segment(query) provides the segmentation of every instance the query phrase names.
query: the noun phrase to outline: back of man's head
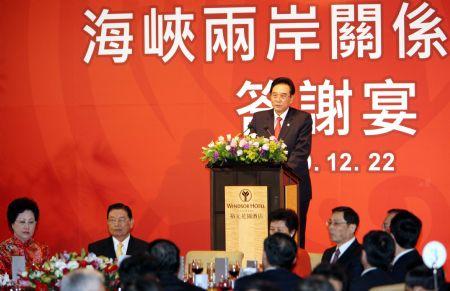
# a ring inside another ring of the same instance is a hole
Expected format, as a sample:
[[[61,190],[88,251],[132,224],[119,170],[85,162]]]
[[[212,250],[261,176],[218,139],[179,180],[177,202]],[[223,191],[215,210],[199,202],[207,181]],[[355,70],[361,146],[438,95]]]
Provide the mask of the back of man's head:
[[[311,274],[316,276],[324,278],[332,284],[335,289],[335,291],[346,290],[347,282],[347,277],[345,271],[341,265],[335,264],[331,264],[327,262],[325,263],[321,263],[314,268]]]
[[[422,290],[436,290],[434,285],[434,281],[433,270],[429,269],[424,264],[413,269],[406,274],[405,281],[405,285],[409,288],[415,288],[419,289],[418,287],[422,288]],[[444,275],[442,269],[439,269],[437,273],[437,289],[442,290],[447,290],[443,289],[445,284]]]
[[[407,249],[414,248],[416,245],[419,238],[422,226],[422,223],[420,219],[409,211],[403,210],[396,214],[393,218],[391,222],[390,229],[396,243],[401,247]]]
[[[296,258],[297,252],[297,246],[294,239],[289,236],[289,235],[281,233],[276,233],[271,235],[264,240],[264,251],[267,261],[271,267],[279,267],[284,268],[289,270],[291,269]]]
[[[371,231],[365,235],[363,241],[363,251],[364,249],[366,263],[368,263],[371,267],[375,267],[386,270],[394,257],[395,251],[395,245],[394,241],[390,235],[386,232],[382,231]],[[365,262],[362,263],[365,265]],[[364,260],[364,258],[361,259]]]
[[[148,275],[152,275],[155,271],[154,272],[155,266],[155,262],[151,259],[150,255],[144,253],[140,255],[128,257],[121,262],[119,269],[119,275],[121,283],[123,290],[129,286],[134,286],[136,281],[140,278],[146,277]]]
[[[179,271],[180,257],[179,259],[180,252],[179,248],[172,242],[168,240],[162,239],[158,239],[151,242],[149,246],[149,253],[152,259],[154,260],[157,273],[162,273],[175,274]]]
[[[89,269],[78,269],[69,273],[63,277],[61,284],[61,291],[77,291],[81,290],[86,291],[101,291],[105,290],[104,285],[104,279],[102,274],[97,271]]]
[[[359,216],[355,210],[350,207],[346,206],[340,206],[332,209],[332,213],[341,212],[343,213],[343,217],[347,224],[352,224],[356,225],[356,227],[355,232],[359,225]]]
[[[332,285],[324,278],[319,277],[315,276],[310,276],[304,280],[300,283],[297,290],[300,291],[335,291]]]

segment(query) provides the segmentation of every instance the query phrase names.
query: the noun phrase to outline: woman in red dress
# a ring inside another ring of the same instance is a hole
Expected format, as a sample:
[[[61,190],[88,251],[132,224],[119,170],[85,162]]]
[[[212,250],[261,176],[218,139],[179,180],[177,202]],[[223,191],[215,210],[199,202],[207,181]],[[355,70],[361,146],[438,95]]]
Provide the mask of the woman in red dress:
[[[35,241],[33,237],[39,217],[39,210],[36,202],[28,198],[19,198],[12,201],[8,206],[7,215],[8,223],[14,235],[0,243],[0,273],[7,273],[11,275],[12,256],[25,256],[26,267],[33,265],[39,265],[46,261],[49,257],[49,251],[48,246],[42,244]]]
[[[297,232],[299,224],[298,216],[294,210],[288,209],[278,209],[269,214],[269,235],[279,232],[284,233],[294,238]],[[305,278],[309,276],[311,272],[311,266],[310,257],[307,251],[299,247],[297,250],[297,255],[295,264],[293,267],[292,272],[301,277]]]

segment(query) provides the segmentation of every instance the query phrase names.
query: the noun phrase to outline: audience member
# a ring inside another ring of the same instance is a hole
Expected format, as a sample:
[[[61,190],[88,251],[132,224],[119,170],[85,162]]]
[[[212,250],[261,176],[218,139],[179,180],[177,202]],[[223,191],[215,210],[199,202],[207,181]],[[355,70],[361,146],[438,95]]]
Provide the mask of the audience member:
[[[294,290],[302,279],[302,278],[289,271],[291,269],[296,257],[297,251],[297,246],[293,238],[283,233],[276,233],[271,235],[264,240],[263,261],[263,267],[265,271],[248,276],[239,278],[235,283],[235,290],[247,290],[247,286],[256,280],[270,281],[282,291]]]
[[[345,271],[347,277],[350,283],[355,278],[359,277],[363,268],[360,261],[361,255],[361,246],[356,239],[355,234],[359,224],[359,216],[352,208],[344,206],[333,208],[331,217],[327,222],[329,235],[332,242],[336,243],[336,246],[330,248],[325,251],[322,257],[322,261],[323,263],[327,262],[340,265]]]
[[[350,290],[359,291],[364,291],[379,286],[392,284],[395,282],[387,271],[388,267],[394,256],[395,248],[395,244],[391,236],[387,232],[381,231],[371,231],[365,235],[363,241],[363,247],[361,260],[364,270],[359,278],[357,278],[352,282]]]
[[[301,282],[296,290],[299,291],[335,291],[335,290],[331,284],[326,280],[322,278],[314,276],[311,276]]]
[[[299,224],[299,219],[297,215],[294,210],[288,209],[278,209],[269,214],[269,236],[277,232],[288,234],[290,236],[295,239],[297,232]],[[309,254],[302,248],[297,248],[297,254],[295,263],[293,267],[292,272],[296,274],[301,277],[309,276],[311,272],[311,266]]]
[[[266,280],[262,280],[254,279],[256,280],[249,281],[245,286],[240,288],[239,290],[242,291],[281,291],[280,289],[271,282]]]
[[[158,280],[156,277],[146,276],[147,277],[142,277],[135,279],[137,280],[133,282],[133,284],[128,285],[121,289],[121,291],[164,291],[158,282]]]
[[[148,243],[130,235],[130,233],[134,225],[134,223],[131,208],[121,203],[117,203],[109,206],[107,212],[107,219],[108,229],[111,236],[107,238],[89,244],[88,249],[89,253],[94,253],[98,256],[103,256],[115,259],[125,255],[136,255],[148,251]]]
[[[391,222],[391,233],[395,241],[395,257],[392,263],[391,274],[397,284],[398,283],[404,282],[406,273],[416,267],[423,264],[422,258],[419,253],[415,248],[419,238],[421,231],[422,224],[421,220],[409,211],[403,210],[394,216]]]
[[[168,291],[175,290],[186,290],[199,291],[203,289],[186,283],[177,278],[177,274],[179,269],[180,263],[180,252],[178,247],[172,242],[168,240],[162,239],[158,239],[151,242],[150,241],[149,252],[151,258],[154,262],[152,271],[158,276],[160,284],[164,290]]]
[[[345,272],[342,267],[336,264],[325,263],[321,263],[316,266],[312,272],[312,276],[314,276],[318,278],[322,278],[328,281],[333,287],[335,291],[341,291],[347,289],[347,280]]]
[[[7,273],[12,276],[12,256],[22,256],[25,258],[26,266],[36,265],[40,265],[49,258],[49,250],[47,246],[36,241],[33,238],[39,218],[39,209],[36,202],[28,198],[19,198],[14,200],[8,205],[7,214],[8,225],[13,234],[11,237],[5,240],[0,243],[0,273]]]
[[[390,233],[390,226],[392,218],[398,213],[404,210],[402,209],[400,209],[394,208],[387,211],[387,214],[384,220],[382,225],[382,229],[387,232]]]
[[[105,291],[104,283],[104,279],[102,274],[95,270],[91,269],[79,269],[71,272],[64,276],[61,282],[61,291],[81,291],[79,290],[88,291]]]
[[[406,291],[427,291],[440,290],[438,291],[450,290],[448,284],[445,283],[445,279],[444,274],[442,269],[438,270],[436,275],[437,277],[437,288],[436,288],[434,279],[433,270],[428,268],[424,265],[421,265],[407,272],[405,279]]]
[[[120,263],[119,270],[119,274],[121,285],[122,290],[133,287],[140,278],[145,278],[156,279],[156,276],[153,270],[155,269],[155,263],[152,259],[149,254],[145,253],[137,256],[133,256],[126,258]]]

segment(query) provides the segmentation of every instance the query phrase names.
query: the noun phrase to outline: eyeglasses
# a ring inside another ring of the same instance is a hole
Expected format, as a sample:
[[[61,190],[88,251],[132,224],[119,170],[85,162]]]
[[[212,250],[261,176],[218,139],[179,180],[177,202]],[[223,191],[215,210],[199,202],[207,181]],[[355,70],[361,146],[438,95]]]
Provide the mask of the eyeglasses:
[[[108,223],[110,224],[114,224],[118,223],[119,224],[123,224],[129,220],[127,218],[123,218],[123,217],[118,219],[112,218],[108,219]]]
[[[288,99],[286,98],[290,97],[290,94],[284,93],[271,93],[271,97],[274,98],[279,98],[283,100]]]
[[[333,221],[330,219],[326,221],[326,225],[329,227],[330,226],[337,226],[345,224],[349,224],[347,222],[343,221],[344,222]]]
[[[25,224],[31,225],[35,225],[36,223],[36,221],[35,220],[31,221],[21,220],[17,220],[14,222],[22,226],[27,225]]]

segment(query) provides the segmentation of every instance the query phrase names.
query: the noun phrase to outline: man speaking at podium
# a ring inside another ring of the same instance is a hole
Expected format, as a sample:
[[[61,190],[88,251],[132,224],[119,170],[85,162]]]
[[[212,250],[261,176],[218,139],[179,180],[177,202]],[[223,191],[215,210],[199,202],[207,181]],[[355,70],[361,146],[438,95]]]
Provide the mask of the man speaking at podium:
[[[312,195],[311,184],[307,160],[311,150],[312,124],[312,119],[309,113],[290,107],[293,101],[295,92],[295,87],[293,83],[289,78],[279,77],[272,82],[270,90],[270,99],[273,109],[254,113],[253,118],[248,127],[252,133],[255,133],[260,136],[270,137],[272,135],[284,141],[287,146],[288,154],[287,166],[300,178],[299,214],[300,221],[299,240],[300,247],[305,248],[305,242],[306,217]]]

